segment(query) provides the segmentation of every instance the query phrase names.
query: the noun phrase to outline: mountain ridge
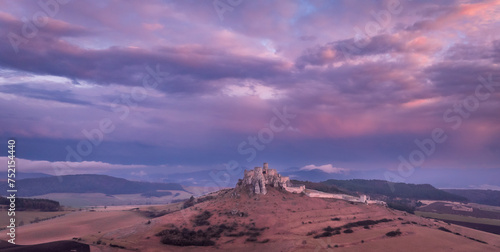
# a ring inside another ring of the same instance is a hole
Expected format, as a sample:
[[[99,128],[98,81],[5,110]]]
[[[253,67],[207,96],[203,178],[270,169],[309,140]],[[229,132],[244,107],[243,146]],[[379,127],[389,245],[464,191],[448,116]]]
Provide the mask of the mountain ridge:
[[[27,197],[47,194],[52,193],[93,193],[116,194],[125,194],[148,193],[155,192],[158,190],[174,190],[185,191],[181,185],[176,183],[156,183],[136,181],[131,181],[126,179],[113,177],[108,175],[86,174],[79,174],[75,175],[53,176],[50,177],[34,178],[21,179],[16,181],[16,187],[20,188],[17,196],[22,197]],[[7,186],[6,182],[2,182],[5,189]]]

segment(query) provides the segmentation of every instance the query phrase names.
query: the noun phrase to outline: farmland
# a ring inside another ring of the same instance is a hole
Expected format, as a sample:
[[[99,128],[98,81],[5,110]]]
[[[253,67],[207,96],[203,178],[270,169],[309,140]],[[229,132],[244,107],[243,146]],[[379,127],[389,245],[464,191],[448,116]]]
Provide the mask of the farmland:
[[[500,212],[483,209],[474,206],[459,204],[452,204],[440,202],[436,202],[429,205],[417,209],[418,211],[425,212],[448,214],[468,216],[479,218],[496,219],[500,219]],[[455,211],[452,206],[462,206],[466,208],[472,208],[473,211],[467,212],[469,211],[456,210]]]
[[[426,206],[419,208],[415,212],[416,215],[424,217],[442,220],[455,224],[480,230],[496,234],[500,234],[500,212],[490,208],[476,204],[465,204],[445,202],[435,202]]]

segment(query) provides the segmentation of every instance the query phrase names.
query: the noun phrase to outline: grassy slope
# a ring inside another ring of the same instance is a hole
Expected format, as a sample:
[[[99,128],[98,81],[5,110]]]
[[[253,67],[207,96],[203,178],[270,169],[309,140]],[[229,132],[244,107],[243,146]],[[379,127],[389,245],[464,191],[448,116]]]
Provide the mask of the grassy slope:
[[[35,211],[17,211],[15,216],[16,220],[16,224],[19,226],[22,222],[26,225],[31,224],[29,223],[33,221],[37,218],[41,220],[42,219],[46,219],[57,216],[70,213],[70,211],[45,212]],[[8,211],[0,211],[0,216],[2,216],[2,218],[0,218],[0,227],[4,227],[10,224],[10,220],[9,222],[10,217],[8,217],[7,212]]]

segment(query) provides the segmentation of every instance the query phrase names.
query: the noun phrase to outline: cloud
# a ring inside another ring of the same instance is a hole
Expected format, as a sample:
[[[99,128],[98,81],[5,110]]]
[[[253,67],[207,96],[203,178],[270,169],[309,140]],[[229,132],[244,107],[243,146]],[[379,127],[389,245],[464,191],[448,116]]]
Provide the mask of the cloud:
[[[344,168],[340,168],[332,166],[334,165],[329,164],[317,166],[318,165],[311,165],[313,164],[305,166],[299,169],[302,170],[308,171],[313,170],[320,170],[327,173],[334,174],[344,174],[349,173],[350,169]]]
[[[23,84],[12,84],[8,85],[0,85],[0,93],[14,94],[31,98],[63,102],[64,103],[83,105],[91,105],[91,103],[86,101],[81,100],[77,98],[68,90],[63,91],[57,90],[49,90],[45,89],[33,88]]]
[[[348,62],[354,60],[377,61],[381,59],[373,56],[382,55],[390,55],[397,58],[401,55],[410,55],[414,54],[429,55],[440,50],[441,46],[438,40],[415,34],[401,32],[403,33],[385,34],[378,35],[371,37],[345,39],[327,43],[327,44],[306,49],[300,57],[296,61],[295,66],[301,69],[308,65],[316,66],[320,66],[338,62]]]
[[[147,176],[148,174],[142,170],[138,171],[140,172],[132,172],[130,173],[132,176],[141,177]]]
[[[6,36],[0,46],[0,101],[2,124],[0,135],[6,138],[14,136],[23,141],[25,159],[59,161],[66,160],[65,146],[75,147],[85,137],[81,132],[98,128],[101,119],[110,118],[117,130],[104,136],[102,144],[86,157],[88,167],[118,169],[117,165],[146,164],[161,169],[162,164],[190,166],[193,170],[206,169],[233,159],[244,162],[245,156],[238,153],[238,144],[268,128],[273,109],[287,107],[296,117],[287,130],[274,134],[272,142],[259,149],[258,158],[288,166],[302,166],[313,163],[324,164],[336,160],[338,166],[352,168],[397,167],[397,155],[406,155],[414,149],[414,140],[427,138],[434,127],[450,128],[443,120],[443,112],[465,96],[474,94],[478,76],[492,74],[493,81],[499,81],[500,43],[498,36],[497,1],[438,0],[402,1],[403,13],[392,16],[387,25],[367,40],[362,48],[349,51],[359,37],[354,28],[364,29],[368,23],[377,21],[373,14],[381,14],[389,1],[244,1],[220,20],[210,1],[173,1],[155,0],[144,2],[128,1],[117,4],[94,0],[89,2],[73,1],[61,7],[59,12],[15,53]],[[498,87],[495,91],[463,124],[424,166],[430,167],[498,167],[500,130]],[[32,17],[39,8],[30,1],[2,1],[0,5],[0,34],[20,33],[23,25],[22,17]],[[132,90],[142,85],[146,65],[156,68],[169,74],[143,101],[130,101]],[[311,166],[331,171],[341,171],[331,165]],[[110,106],[120,100],[118,113]],[[124,110],[130,112],[125,120],[120,118]],[[137,171],[152,172],[138,166]],[[350,58],[344,56],[347,46]],[[456,162],[456,155],[464,158]],[[36,163],[42,168],[48,164]]]
[[[115,170],[125,170],[129,169],[136,170],[150,168],[152,168],[151,166],[143,165],[130,165],[114,164],[96,161],[71,162],[63,161],[58,161],[54,162],[43,160],[32,160],[17,158],[15,160],[19,171],[27,173],[30,172],[35,172],[44,173],[52,175],[60,175],[83,174],[99,174]],[[133,175],[138,175],[142,176],[145,175],[145,171],[141,170],[138,172],[132,172]],[[7,163],[8,157],[0,157],[0,162]]]

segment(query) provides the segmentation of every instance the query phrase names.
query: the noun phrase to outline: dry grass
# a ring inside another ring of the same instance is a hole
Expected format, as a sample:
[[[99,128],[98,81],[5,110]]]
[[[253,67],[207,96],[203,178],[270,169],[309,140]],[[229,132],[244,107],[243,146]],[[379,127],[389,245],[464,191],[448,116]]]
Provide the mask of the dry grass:
[[[37,220],[41,220],[53,218],[62,215],[64,215],[72,212],[70,211],[62,211],[52,212],[30,211],[16,211],[16,223],[19,227],[21,224],[26,225],[27,225]],[[2,218],[0,218],[0,227],[4,227],[10,224],[9,219],[11,218],[7,216],[7,211],[0,211],[0,216],[2,216]]]

